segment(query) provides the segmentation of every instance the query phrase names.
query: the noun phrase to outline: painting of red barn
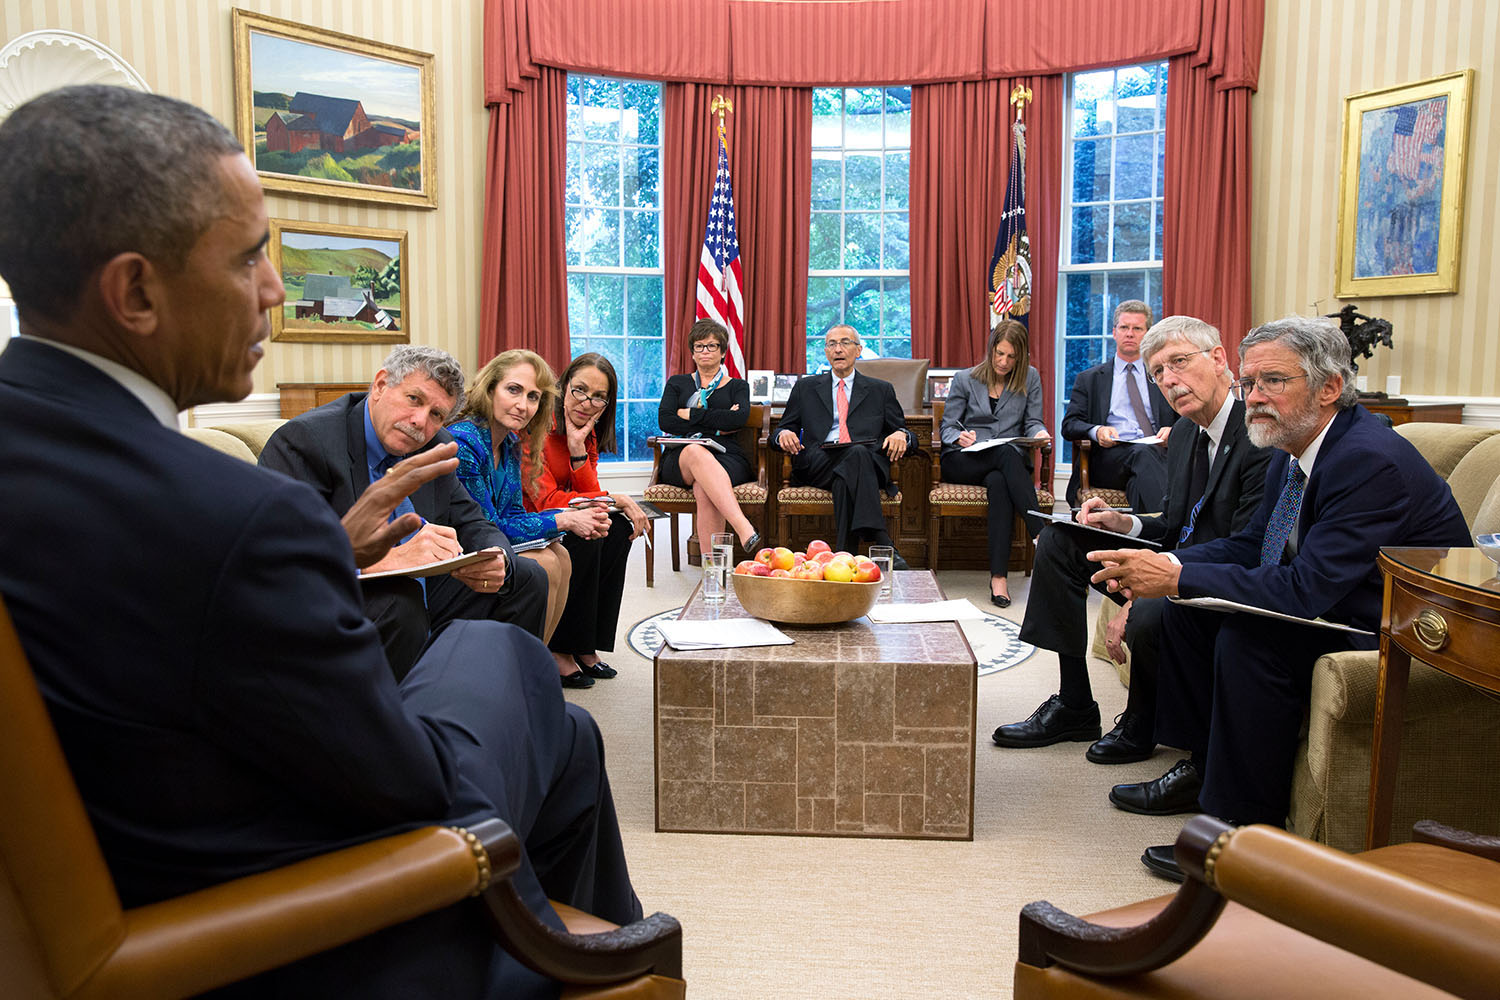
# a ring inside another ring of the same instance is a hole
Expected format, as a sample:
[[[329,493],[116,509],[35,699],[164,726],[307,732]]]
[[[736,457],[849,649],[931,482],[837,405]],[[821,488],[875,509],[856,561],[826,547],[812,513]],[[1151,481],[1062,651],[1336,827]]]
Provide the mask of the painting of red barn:
[[[436,206],[432,55],[371,40],[235,9],[233,15],[236,123],[240,139],[250,153],[265,189],[432,208]]]
[[[410,307],[406,277],[407,231],[274,219],[270,221],[269,256],[286,289],[283,306],[271,312],[272,340],[296,342],[366,343],[409,342]]]

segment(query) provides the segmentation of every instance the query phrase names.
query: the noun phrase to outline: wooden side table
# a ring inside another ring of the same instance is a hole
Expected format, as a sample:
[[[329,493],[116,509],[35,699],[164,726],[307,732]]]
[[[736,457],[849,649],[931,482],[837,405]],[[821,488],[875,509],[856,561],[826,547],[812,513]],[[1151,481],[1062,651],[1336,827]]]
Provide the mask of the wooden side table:
[[[1492,692],[1500,692],[1500,658],[1494,654],[1500,643],[1500,581],[1494,565],[1477,549],[1416,548],[1382,547],[1377,563],[1386,578],[1380,644],[1380,666],[1371,757],[1371,774],[1366,849],[1388,844],[1406,692],[1412,656],[1463,681]]]
[[[1387,415],[1395,426],[1410,422],[1462,423],[1463,403],[1438,403],[1412,404],[1403,399],[1396,399],[1383,402],[1361,400],[1361,405],[1373,413]]]

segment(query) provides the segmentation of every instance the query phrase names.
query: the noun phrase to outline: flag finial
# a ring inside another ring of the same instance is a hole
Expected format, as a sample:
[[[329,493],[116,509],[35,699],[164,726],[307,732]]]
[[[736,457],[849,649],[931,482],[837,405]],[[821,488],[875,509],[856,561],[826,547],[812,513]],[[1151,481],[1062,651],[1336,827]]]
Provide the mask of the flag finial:
[[[1025,105],[1033,100],[1033,91],[1029,88],[1017,84],[1010,93],[1009,102],[1017,108],[1016,115],[1017,121],[1021,121],[1024,116]]]
[[[718,120],[717,125],[720,140],[725,142],[725,113],[733,113],[734,109],[731,101],[721,94],[715,96],[710,105],[710,115],[717,115]]]

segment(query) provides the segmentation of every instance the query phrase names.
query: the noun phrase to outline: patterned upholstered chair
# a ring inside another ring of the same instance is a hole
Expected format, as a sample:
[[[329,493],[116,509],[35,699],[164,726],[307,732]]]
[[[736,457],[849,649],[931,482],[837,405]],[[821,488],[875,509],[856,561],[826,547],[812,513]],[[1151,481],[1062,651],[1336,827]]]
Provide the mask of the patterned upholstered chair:
[[[748,422],[736,435],[740,446],[755,465],[757,476],[755,481],[737,486],[734,491],[742,511],[760,531],[765,532],[765,516],[768,496],[766,456],[771,407],[752,403]],[[678,516],[684,514],[692,516],[696,509],[696,501],[692,490],[660,482],[660,467],[663,449],[655,436],[647,439],[653,450],[653,462],[649,482],[643,494],[644,499],[669,515],[672,570],[680,571],[681,555]],[[647,548],[645,562],[646,586],[654,586],[655,539],[653,534],[656,521],[652,521],[647,540],[653,543]]]
[[[783,484],[776,493],[777,529],[776,542],[781,545],[792,545],[792,517],[833,517],[832,492],[812,486],[791,484],[791,455],[778,451],[782,462],[780,480]],[[895,493],[883,492],[881,499],[882,512],[886,520],[888,533],[895,539],[899,534],[897,527],[903,497],[898,487],[900,461],[891,466],[891,484]]]
[[[941,482],[940,447],[935,440],[932,452],[932,486],[928,498],[928,557],[931,568],[937,568],[943,518],[985,518],[988,506],[987,491],[984,486]],[[1055,501],[1051,488],[1052,445],[1048,443],[1032,446],[1033,480],[1038,511],[1051,512]],[[1027,577],[1031,574],[1035,551],[1034,543],[1018,512],[1012,544],[1012,564],[1022,566]],[[939,399],[933,403],[935,429],[941,426],[945,403]]]
[[[1078,468],[1079,486],[1078,501],[1080,505],[1091,497],[1101,497],[1109,506],[1122,507],[1128,506],[1129,501],[1124,490],[1091,485],[1089,477],[1089,458],[1092,442],[1085,439],[1073,441],[1074,461]]]

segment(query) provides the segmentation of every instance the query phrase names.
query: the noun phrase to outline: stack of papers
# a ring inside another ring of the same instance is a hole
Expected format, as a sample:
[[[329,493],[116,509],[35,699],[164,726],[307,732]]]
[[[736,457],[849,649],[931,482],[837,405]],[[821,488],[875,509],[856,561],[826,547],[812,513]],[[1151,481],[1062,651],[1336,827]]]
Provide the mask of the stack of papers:
[[[978,452],[1009,443],[1016,443],[1022,445],[1040,444],[1049,439],[1034,437],[1019,437],[1011,437],[995,438],[979,441],[960,450],[964,452]]]
[[[774,626],[762,620],[751,619],[683,620],[659,623],[658,627],[667,644],[679,650],[720,649],[793,644],[793,640]]]
[[[943,601],[904,603],[876,604],[867,615],[872,622],[879,624],[952,622],[983,618],[983,613],[968,600],[955,599]]]
[[[1311,619],[1270,610],[1225,599],[1208,597],[1196,598],[1185,598],[1173,596],[1167,599],[1174,603],[1226,613],[1247,613],[1309,626],[1373,637],[1377,633],[1355,627],[1318,619]]]

